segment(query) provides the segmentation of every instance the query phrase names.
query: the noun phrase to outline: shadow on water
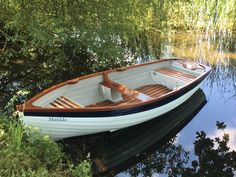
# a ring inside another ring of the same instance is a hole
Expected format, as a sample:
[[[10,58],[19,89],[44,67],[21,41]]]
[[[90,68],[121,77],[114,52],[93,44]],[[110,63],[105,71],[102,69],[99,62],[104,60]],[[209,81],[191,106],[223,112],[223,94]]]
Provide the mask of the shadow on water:
[[[76,148],[76,143],[81,149],[85,147],[87,154],[89,151],[93,163],[94,175],[97,176],[113,176],[123,171],[127,170],[132,166],[138,164],[143,159],[153,157],[152,162],[161,162],[153,166],[157,171],[162,172],[166,165],[163,160],[163,156],[170,158],[173,154],[177,154],[175,150],[179,151],[178,147],[173,148],[174,144],[174,141],[170,141],[175,135],[185,127],[203,107],[206,103],[206,96],[200,88],[194,95],[181,105],[168,113],[163,115],[160,117],[142,124],[110,133],[105,133],[98,135],[83,137],[72,138],[64,140],[67,145],[71,145],[71,149],[69,148],[67,152],[73,154],[76,149],[78,152],[78,147]],[[170,146],[162,149],[162,153],[157,150],[164,146]],[[181,154],[186,156],[186,152],[182,151]],[[83,142],[83,147],[81,146],[81,142]],[[173,152],[169,152],[171,148]],[[176,159],[177,157],[172,156]]]

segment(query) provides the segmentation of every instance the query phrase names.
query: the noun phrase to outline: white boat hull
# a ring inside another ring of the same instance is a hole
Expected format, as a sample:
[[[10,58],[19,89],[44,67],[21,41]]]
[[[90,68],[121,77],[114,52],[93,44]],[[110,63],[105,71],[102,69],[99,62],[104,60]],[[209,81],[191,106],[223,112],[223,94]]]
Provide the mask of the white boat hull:
[[[62,139],[69,137],[79,136],[84,135],[91,134],[108,131],[112,131],[139,124],[146,121],[150,120],[170,111],[184,102],[189,98],[200,88],[200,84],[191,90],[180,97],[162,106],[156,108],[141,112],[132,114],[118,116],[106,117],[57,117],[35,116],[26,116],[22,115],[22,119],[25,124],[33,127],[37,127],[41,129],[43,133],[45,133],[57,140]]]

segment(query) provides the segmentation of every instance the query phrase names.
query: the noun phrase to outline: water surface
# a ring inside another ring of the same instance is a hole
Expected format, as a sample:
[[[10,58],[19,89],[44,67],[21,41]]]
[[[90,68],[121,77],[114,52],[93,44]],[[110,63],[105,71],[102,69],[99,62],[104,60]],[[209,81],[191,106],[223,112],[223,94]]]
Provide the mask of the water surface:
[[[236,150],[236,38],[235,34],[231,34],[224,32],[226,33],[200,34],[185,33],[183,34],[167,34],[163,39],[161,47],[160,54],[163,57],[175,57],[175,56],[187,58],[194,60],[199,61],[212,67],[212,71],[208,78],[203,83],[202,89],[206,96],[207,103],[193,119],[178,133],[174,144],[178,145],[182,145],[185,150],[190,152],[189,157],[190,159],[186,166],[191,165],[190,162],[197,158],[194,154],[194,145],[193,143],[196,137],[196,131],[205,131],[209,137],[220,137],[223,135],[223,131],[216,130],[216,121],[223,122],[227,125],[225,133],[229,134],[229,146],[232,150]],[[151,176],[166,176],[167,172],[163,173],[157,165],[153,167],[151,160],[149,163],[149,167],[145,169],[148,165],[144,165],[142,160],[123,172],[120,173],[116,176],[146,176],[149,169]],[[153,152],[155,156],[159,155],[158,149],[156,152]],[[147,159],[151,157],[150,155]]]

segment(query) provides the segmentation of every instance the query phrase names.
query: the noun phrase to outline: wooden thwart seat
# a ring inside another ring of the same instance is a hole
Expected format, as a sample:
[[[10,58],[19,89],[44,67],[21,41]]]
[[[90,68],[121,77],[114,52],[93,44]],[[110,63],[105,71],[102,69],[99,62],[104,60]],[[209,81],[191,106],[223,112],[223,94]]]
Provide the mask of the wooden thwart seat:
[[[101,83],[100,84],[104,86],[114,90],[121,93],[123,98],[122,100],[117,102],[113,102],[110,100],[105,100],[88,105],[85,107],[102,107],[117,106],[131,104],[138,103],[152,99],[157,98],[167,93],[172,91],[172,90],[167,88],[166,86],[158,84],[145,85],[135,89],[131,89],[126,87],[125,85],[114,82],[109,79],[106,73],[103,74],[104,78],[104,81]]]
[[[147,85],[139,87],[134,90],[141,92],[146,95],[153,98],[157,98],[171,91],[173,91],[162,85],[158,84],[153,84],[155,85]],[[92,104],[85,106],[88,107],[100,107],[113,106],[117,106],[130,104],[137,103],[141,102],[141,100],[123,95],[123,100],[119,102],[114,103],[114,102],[107,100],[106,100]]]
[[[76,108],[81,108],[82,106],[67,98],[63,96],[61,96],[57,98],[52,102],[49,104],[56,108],[73,108],[71,109]]]
[[[160,69],[156,69],[155,71],[163,74],[171,76],[184,81],[186,82],[190,82],[196,78],[195,76],[189,74],[182,71],[178,71],[173,69],[167,68],[158,68]]]
[[[100,84],[102,85],[109,88],[121,93],[123,95],[128,97],[137,99],[142,101],[146,101],[150,99],[151,99],[153,98],[136,90],[131,89],[126,87],[125,85],[117,83],[113,81],[108,78],[107,73],[104,73],[104,81]]]

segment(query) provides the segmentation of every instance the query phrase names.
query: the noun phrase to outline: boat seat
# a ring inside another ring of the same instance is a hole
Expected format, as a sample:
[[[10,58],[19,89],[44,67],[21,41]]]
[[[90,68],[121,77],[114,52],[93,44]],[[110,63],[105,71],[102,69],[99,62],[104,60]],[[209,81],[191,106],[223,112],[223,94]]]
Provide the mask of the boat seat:
[[[172,91],[172,90],[162,85],[158,84],[150,85],[144,85],[135,89],[136,90],[151,97],[156,98],[157,98],[163,95]],[[131,97],[123,96],[123,99],[121,101],[113,102],[109,100],[109,99],[94,103],[86,106],[87,107],[104,107],[111,106],[113,107],[122,105],[126,105],[135,103],[139,103],[143,101]]]
[[[84,108],[84,106],[80,104],[75,102],[75,101],[70,100],[70,99],[63,96],[61,96],[57,98],[52,102],[49,104],[56,108],[72,108],[70,109],[79,108]]]
[[[178,71],[173,69],[167,68],[163,67],[165,68],[160,68],[153,70],[162,74],[163,74],[174,77],[181,80],[186,82],[190,82],[196,78],[196,77],[192,75],[182,71]]]
[[[101,85],[116,91],[120,93],[125,96],[137,99],[142,101],[146,101],[151,99],[153,98],[136,90],[131,89],[122,84],[117,83],[109,79],[107,73],[105,73],[103,75],[104,77],[104,81],[101,83],[99,84]]]

